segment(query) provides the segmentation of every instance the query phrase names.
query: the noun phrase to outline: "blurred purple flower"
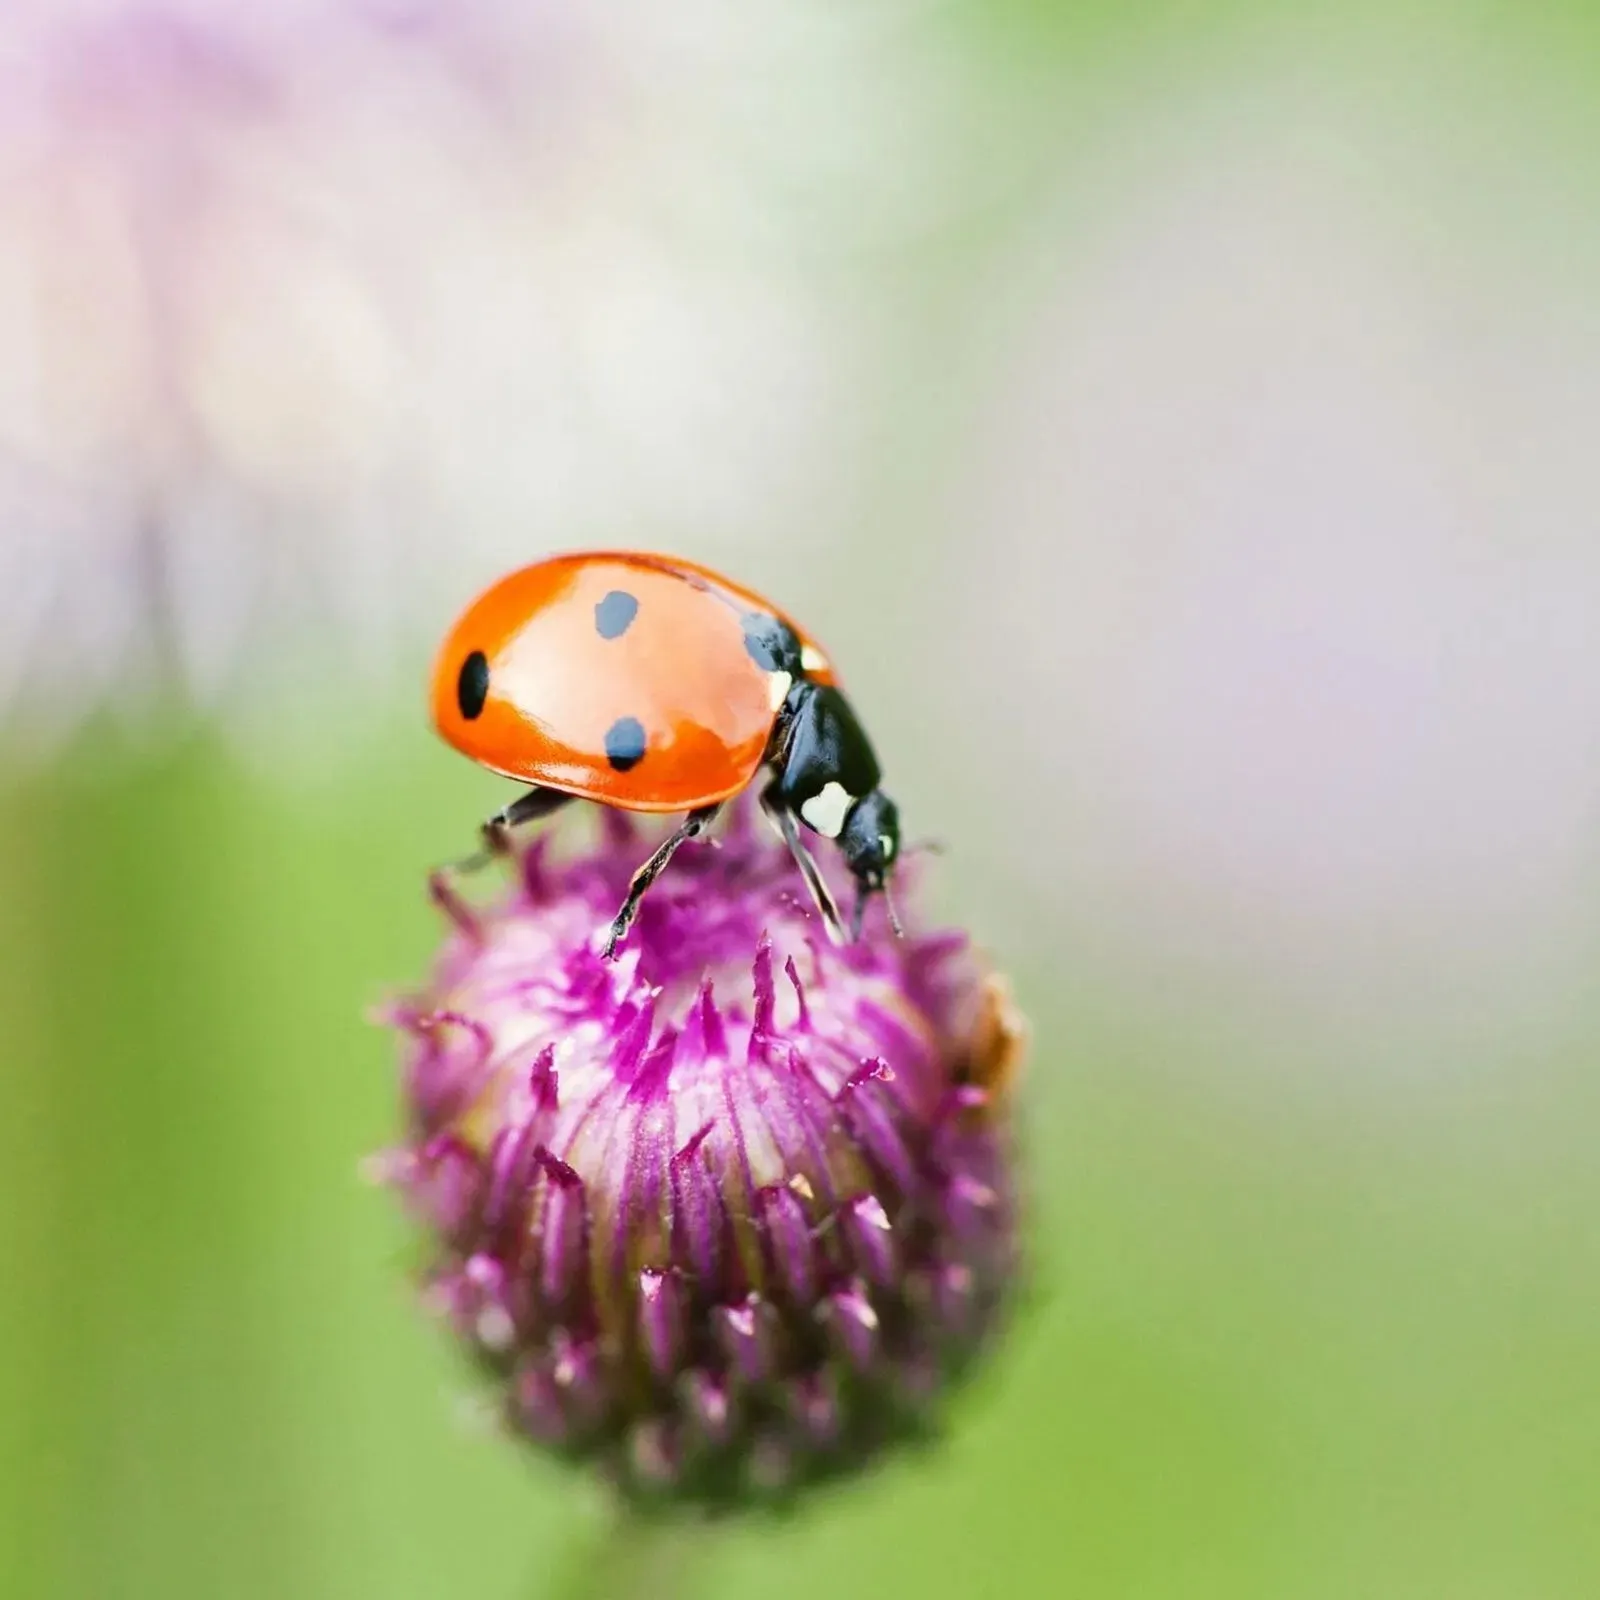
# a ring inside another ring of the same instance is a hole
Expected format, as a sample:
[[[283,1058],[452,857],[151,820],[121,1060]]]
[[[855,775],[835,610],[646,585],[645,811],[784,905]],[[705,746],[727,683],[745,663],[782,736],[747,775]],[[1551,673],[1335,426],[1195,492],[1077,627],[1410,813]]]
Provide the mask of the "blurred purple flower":
[[[810,530],[832,521],[820,485],[845,483],[872,309],[834,271],[917,209],[914,180],[938,79],[914,66],[916,5],[870,3],[827,15],[793,0],[599,10],[562,0],[343,0],[256,8],[204,0],[23,0],[7,9],[0,61],[0,721],[60,735],[98,703],[135,704],[165,687],[263,713],[239,724],[247,746],[300,702],[320,725],[358,688],[387,685],[406,643],[437,625],[437,600],[556,545],[583,544],[644,523],[710,555],[791,513]]]
[[[1008,989],[954,932],[895,938],[878,915],[861,944],[841,950],[823,940],[786,851],[737,816],[719,847],[686,848],[648,898],[618,961],[602,962],[596,947],[639,853],[631,825],[608,812],[600,847],[557,862],[540,839],[521,859],[519,881],[499,903],[479,911],[435,884],[453,923],[427,991],[390,1014],[405,1034],[409,1143],[381,1163],[429,1232],[428,1300],[449,1318],[496,1386],[514,1432],[599,1468],[626,1493],[725,1505],[788,1497],[806,1483],[858,1469],[895,1441],[929,1430],[935,1401],[993,1331],[1017,1264],[1007,1091],[1025,1042]]]

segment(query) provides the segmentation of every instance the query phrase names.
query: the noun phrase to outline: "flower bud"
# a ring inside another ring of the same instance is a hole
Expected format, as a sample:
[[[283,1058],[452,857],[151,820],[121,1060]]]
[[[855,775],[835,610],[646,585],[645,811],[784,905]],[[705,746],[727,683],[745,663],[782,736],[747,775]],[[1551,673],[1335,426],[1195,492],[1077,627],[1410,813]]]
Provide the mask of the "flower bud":
[[[893,934],[878,904],[857,944],[827,943],[787,852],[738,811],[720,842],[685,845],[650,893],[614,962],[599,955],[603,935],[645,846],[626,819],[606,812],[598,845],[558,860],[544,837],[516,857],[512,888],[484,909],[434,880],[451,925],[426,991],[389,1011],[403,1034],[407,1143],[384,1163],[427,1233],[426,1299],[450,1321],[494,1384],[509,1427],[529,1440],[596,1466],[626,1494],[728,1506],[789,1497],[804,1485],[861,1469],[896,1441],[928,1432],[943,1393],[996,1328],[1017,1263],[1007,1097],[1026,1031],[1004,985],[954,932]]]

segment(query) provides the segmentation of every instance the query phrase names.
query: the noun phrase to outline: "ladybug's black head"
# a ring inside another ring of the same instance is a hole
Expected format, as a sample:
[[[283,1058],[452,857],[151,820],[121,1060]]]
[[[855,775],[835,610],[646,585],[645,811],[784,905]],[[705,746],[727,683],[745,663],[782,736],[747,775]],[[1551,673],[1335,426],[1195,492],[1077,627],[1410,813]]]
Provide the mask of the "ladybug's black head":
[[[858,897],[854,920],[857,936],[867,898],[873,893],[884,889],[900,848],[899,813],[894,802],[880,790],[874,790],[859,800],[852,808],[837,843],[857,883]]]

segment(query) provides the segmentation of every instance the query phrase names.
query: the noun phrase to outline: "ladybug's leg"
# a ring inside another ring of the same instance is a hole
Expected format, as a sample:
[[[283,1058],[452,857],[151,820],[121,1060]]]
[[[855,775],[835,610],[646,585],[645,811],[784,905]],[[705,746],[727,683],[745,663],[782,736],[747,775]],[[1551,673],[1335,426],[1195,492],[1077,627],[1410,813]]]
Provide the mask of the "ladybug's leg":
[[[477,852],[457,864],[455,871],[466,873],[480,870],[491,861],[509,854],[511,849],[511,832],[514,828],[550,815],[573,798],[569,794],[549,788],[537,787],[522,795],[484,822],[480,830],[481,846]]]
[[[546,787],[535,787],[526,792],[488,820],[482,827],[487,842],[491,836],[502,839],[514,828],[550,815],[573,798],[569,793]]]
[[[835,943],[845,943],[843,922],[837,905],[800,833],[793,815],[783,801],[781,780],[775,777],[762,792],[760,803],[764,812],[787,844],[831,937]]]
[[[616,948],[631,926],[644,895],[665,868],[679,845],[705,831],[721,810],[720,802],[689,812],[684,821],[656,850],[634,874],[625,900],[610,926],[601,955],[608,960],[614,956]]]

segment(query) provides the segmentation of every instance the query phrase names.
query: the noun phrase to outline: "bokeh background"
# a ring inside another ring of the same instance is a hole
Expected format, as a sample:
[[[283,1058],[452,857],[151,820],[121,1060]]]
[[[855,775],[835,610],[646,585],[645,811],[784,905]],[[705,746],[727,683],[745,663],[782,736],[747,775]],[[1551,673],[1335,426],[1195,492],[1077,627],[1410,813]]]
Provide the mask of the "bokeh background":
[[[678,548],[782,597],[845,662],[913,829],[948,840],[938,897],[1010,966],[1038,1029],[1028,1122],[1037,1281],[1011,1344],[962,1402],[950,1446],[707,1552],[704,1594],[1560,1600],[1600,1593],[1600,23],[1589,3],[1056,6],[1033,0],[770,0],[599,8],[558,0],[14,1],[0,45],[0,1593],[25,1599],[537,1596],[593,1519],[574,1483],[485,1436],[452,1353],[409,1303],[403,1226],[358,1166],[394,1129],[393,1053],[364,1008],[420,973],[435,932],[421,882],[504,792],[431,739],[420,694],[433,636],[477,585],[537,553],[599,542]]]

